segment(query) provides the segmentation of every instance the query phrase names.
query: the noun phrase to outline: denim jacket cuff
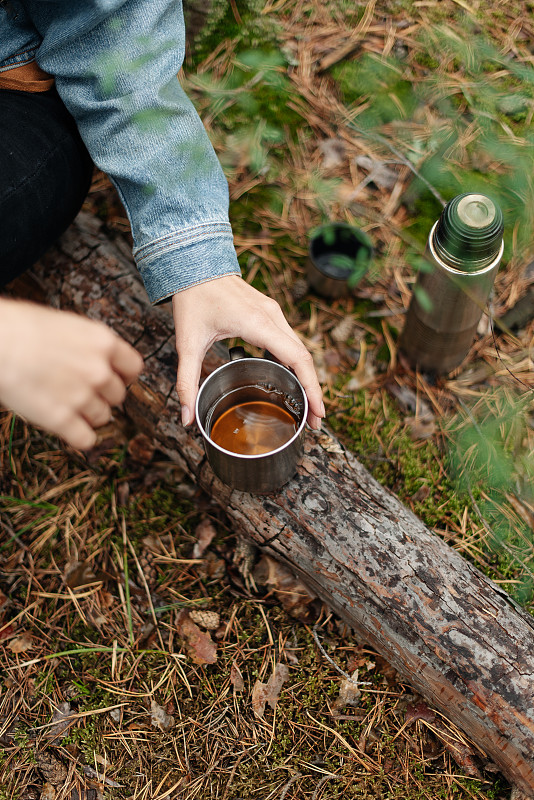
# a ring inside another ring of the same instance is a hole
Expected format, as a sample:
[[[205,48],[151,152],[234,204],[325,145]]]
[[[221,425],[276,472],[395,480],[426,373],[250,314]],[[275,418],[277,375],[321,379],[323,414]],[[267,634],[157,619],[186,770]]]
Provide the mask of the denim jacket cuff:
[[[231,226],[226,222],[208,222],[180,231],[174,231],[135,250],[134,256],[151,303],[155,304],[191,286],[226,275],[241,274],[234,247]]]

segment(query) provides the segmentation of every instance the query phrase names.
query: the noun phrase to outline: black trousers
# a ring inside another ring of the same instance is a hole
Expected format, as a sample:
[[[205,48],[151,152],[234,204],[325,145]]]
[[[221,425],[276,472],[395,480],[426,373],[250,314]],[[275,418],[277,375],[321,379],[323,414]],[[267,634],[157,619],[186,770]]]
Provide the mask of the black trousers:
[[[80,209],[90,185],[93,165],[72,118],[65,108],[56,91],[52,90],[41,93],[0,90],[0,288],[31,266],[70,224]]]

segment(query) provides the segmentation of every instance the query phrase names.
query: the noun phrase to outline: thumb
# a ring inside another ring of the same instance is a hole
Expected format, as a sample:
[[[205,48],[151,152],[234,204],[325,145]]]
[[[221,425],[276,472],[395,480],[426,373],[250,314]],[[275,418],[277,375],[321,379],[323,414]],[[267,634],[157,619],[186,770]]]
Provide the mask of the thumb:
[[[184,426],[191,424],[194,418],[194,411],[196,399],[198,391],[203,353],[198,350],[188,349],[181,349],[178,355],[179,359],[178,364],[176,387],[181,407],[181,419]]]

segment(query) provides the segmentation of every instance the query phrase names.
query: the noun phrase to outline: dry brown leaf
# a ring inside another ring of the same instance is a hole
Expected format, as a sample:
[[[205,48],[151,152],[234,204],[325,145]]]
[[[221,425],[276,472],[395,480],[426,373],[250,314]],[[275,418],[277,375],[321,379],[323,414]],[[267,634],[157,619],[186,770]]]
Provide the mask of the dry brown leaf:
[[[307,586],[297,578],[284,566],[268,556],[263,555],[254,570],[253,576],[257,585],[267,585],[288,613],[302,621],[308,621],[312,611],[310,607],[316,598],[311,593]]]
[[[204,519],[196,526],[195,535],[197,540],[195,543],[192,554],[193,558],[200,558],[204,553],[211,543],[217,532],[212,522],[208,519]]]
[[[117,501],[119,506],[127,506],[129,501],[130,495],[130,486],[129,481],[123,480],[118,484],[116,492],[117,492]]]
[[[431,413],[430,415],[425,414],[414,417],[405,417],[404,421],[408,428],[411,440],[424,440],[432,437],[436,431],[436,425],[434,417]]]
[[[423,440],[431,437],[436,431],[435,417],[429,404],[408,386],[404,386],[392,381],[385,386],[391,394],[395,397],[401,409],[405,411],[414,412],[416,414],[404,417],[404,421],[408,428],[411,438],[415,440]]]
[[[40,800],[55,800],[56,796],[56,790],[54,786],[49,782],[45,782],[42,789],[40,796]]]
[[[264,715],[266,702],[275,710],[282,687],[289,675],[289,668],[284,664],[278,663],[275,668],[267,683],[263,683],[258,680],[253,687],[252,698],[252,706],[254,714],[258,719],[262,719]]]
[[[298,665],[300,662],[299,656],[297,654],[294,650],[290,648],[284,647],[282,652],[285,658],[288,663],[294,666]]]
[[[449,752],[454,760],[461,769],[468,775],[475,778],[481,779],[482,775],[475,760],[476,756],[474,750],[465,743],[452,740],[445,735],[439,739]]]
[[[64,783],[67,779],[68,771],[64,764],[48,752],[41,752],[35,754],[37,767],[46,781],[55,787]]]
[[[358,704],[361,693],[357,685],[358,677],[358,669],[349,677],[345,677],[341,683],[339,694],[332,704],[332,710],[334,714],[338,714],[347,706],[354,706]]]
[[[99,579],[96,574],[92,563],[88,561],[71,563],[67,568],[65,575],[65,584],[71,589],[75,589],[85,585],[94,583]]]
[[[151,700],[151,722],[152,726],[158,728],[162,731],[166,731],[173,727],[175,723],[174,717],[168,714],[163,707],[158,704],[153,700]]]
[[[130,441],[128,445],[128,453],[133,460],[143,465],[148,465],[154,456],[155,448],[153,440],[143,433],[137,433]]]
[[[83,771],[85,775],[93,779],[106,786],[113,788],[119,788],[124,785],[109,778],[104,774],[100,773],[92,767],[88,765],[83,765]]]
[[[235,661],[231,664],[230,677],[230,681],[234,688],[235,692],[242,692],[244,689],[244,680],[241,672]]]
[[[341,362],[341,356],[339,350],[336,348],[330,348],[324,351],[324,362],[326,367],[330,373],[335,374],[339,373]]]
[[[25,652],[29,650],[33,647],[33,642],[30,636],[26,634],[22,634],[24,635],[18,636],[10,641],[7,646],[13,653],[17,654]]]
[[[398,173],[388,167],[381,161],[365,155],[361,155],[354,159],[355,163],[364,170],[368,171],[367,182],[374,183],[378,188],[391,189],[396,185],[398,178]]]
[[[410,498],[411,501],[415,503],[418,502],[422,502],[429,496],[431,491],[429,486],[427,484],[423,484]]]
[[[214,552],[208,551],[205,556],[204,559],[197,569],[199,576],[204,579],[213,580],[220,580],[225,575],[226,569],[226,565],[224,560],[216,556]]]
[[[364,338],[360,342],[360,353],[357,365],[351,374],[351,377],[345,388],[349,392],[354,392],[368,385],[374,380],[376,373],[376,368],[372,356],[369,357],[368,348]]]
[[[405,412],[415,412],[415,416],[419,418],[433,418],[433,413],[430,404],[409,386],[402,385],[392,381],[386,384],[387,389],[396,399],[400,408]]]
[[[436,718],[435,712],[429,708],[427,704],[423,702],[421,702],[414,704],[409,704],[406,709],[405,718],[406,724],[409,725],[420,719],[430,723],[434,722]]]
[[[52,716],[52,725],[45,731],[44,737],[50,741],[61,737],[65,734],[69,727],[70,722],[69,718],[72,712],[70,704],[67,702],[61,702],[55,709]]]
[[[211,664],[216,662],[217,658],[216,649],[216,645],[212,640],[210,634],[202,631],[193,621],[190,616],[190,612],[184,609],[178,614],[177,625],[177,630],[180,636],[185,640],[188,651],[194,663],[201,664]]]
[[[476,762],[476,756],[475,752],[468,743],[455,737],[450,729],[437,717],[435,712],[423,701],[407,706],[405,719],[408,726],[420,719],[427,724],[429,729],[449,752],[455,761],[469,776],[481,778],[481,774]]]
[[[170,552],[172,552],[173,542],[171,534],[156,535],[150,534],[142,539],[143,546],[154,555],[166,555]]]
[[[1,629],[0,630],[0,640],[2,640],[6,639],[10,637],[14,634],[15,630],[14,626],[10,624],[6,624],[8,625],[3,625]]]

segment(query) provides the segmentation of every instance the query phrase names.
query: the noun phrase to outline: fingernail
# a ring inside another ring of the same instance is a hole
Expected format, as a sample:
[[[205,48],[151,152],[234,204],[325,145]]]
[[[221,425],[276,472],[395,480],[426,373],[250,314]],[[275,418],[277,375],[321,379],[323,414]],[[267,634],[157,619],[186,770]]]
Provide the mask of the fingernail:
[[[182,425],[185,426],[189,425],[191,420],[191,417],[189,409],[187,406],[182,406],[181,409],[181,417]]]
[[[326,412],[325,408],[324,403],[325,402],[321,401],[321,416],[324,417],[326,416]]]
[[[312,414],[310,414],[308,419],[308,423],[310,428],[315,431],[320,430],[321,426],[321,420],[316,415]]]

